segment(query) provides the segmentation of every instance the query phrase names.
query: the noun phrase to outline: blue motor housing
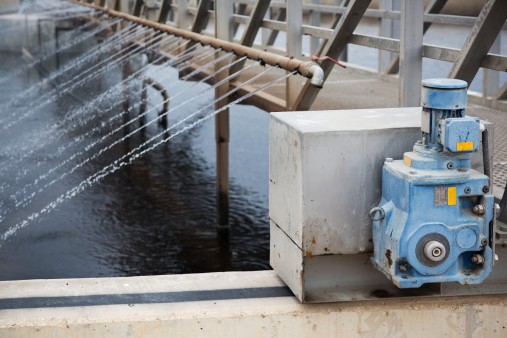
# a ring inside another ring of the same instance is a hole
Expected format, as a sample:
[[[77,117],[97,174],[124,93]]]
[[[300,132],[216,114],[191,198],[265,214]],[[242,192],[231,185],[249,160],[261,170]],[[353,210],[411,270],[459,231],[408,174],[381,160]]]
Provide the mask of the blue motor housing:
[[[482,282],[491,271],[493,256],[489,238],[489,225],[492,220],[492,214],[494,199],[491,194],[484,194],[483,189],[489,184],[488,177],[471,169],[468,175],[457,172],[434,172],[427,170],[412,170],[402,161],[385,162],[383,170],[383,196],[379,205],[380,209],[373,224],[374,255],[372,261],[377,268],[385,274],[400,288],[418,287],[425,283],[448,282],[452,281],[464,284],[476,284]],[[442,252],[440,260],[437,254],[434,260],[426,256],[428,243],[440,243],[444,249],[437,245],[430,249]],[[476,205],[485,211],[483,215],[473,212]]]
[[[372,209],[374,255],[372,259],[373,265],[401,288],[414,288],[426,283],[455,282],[463,284],[480,284],[489,274],[493,266],[492,233],[494,198],[489,189],[489,177],[470,168],[470,159],[480,142],[480,124],[478,119],[465,117],[463,100],[466,96],[466,83],[462,81],[440,79],[425,81],[423,92],[422,140],[416,143],[412,152],[405,153],[403,160],[385,160],[382,177],[382,199],[377,207]],[[456,103],[445,99],[445,95],[462,100]]]

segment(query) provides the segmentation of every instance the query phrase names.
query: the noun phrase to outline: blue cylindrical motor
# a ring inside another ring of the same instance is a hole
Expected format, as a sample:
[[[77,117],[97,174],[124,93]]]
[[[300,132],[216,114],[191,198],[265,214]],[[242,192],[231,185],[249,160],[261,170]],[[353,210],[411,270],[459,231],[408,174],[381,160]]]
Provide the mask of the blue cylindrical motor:
[[[481,137],[480,119],[465,116],[467,93],[467,83],[461,80],[443,79],[432,79],[423,81],[421,126],[422,139],[415,144],[413,151],[404,154],[403,160],[385,162],[383,169],[382,186],[382,199],[378,207],[372,209],[374,255],[372,259],[373,265],[401,288],[418,287],[426,283],[449,282],[453,281],[465,284],[474,284],[482,282],[490,272],[493,264],[492,233],[494,199],[489,190],[489,177],[470,168],[472,154],[478,150]]]

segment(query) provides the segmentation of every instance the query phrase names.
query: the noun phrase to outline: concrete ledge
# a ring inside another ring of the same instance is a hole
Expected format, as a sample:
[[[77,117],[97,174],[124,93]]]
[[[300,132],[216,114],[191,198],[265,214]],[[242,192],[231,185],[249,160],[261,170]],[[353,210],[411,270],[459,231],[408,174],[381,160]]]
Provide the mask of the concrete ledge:
[[[258,337],[270,336],[293,337],[351,337],[355,336],[388,337],[408,336],[412,337],[443,336],[474,336],[503,337],[507,335],[507,296],[503,295],[454,298],[409,299],[303,305],[293,296],[286,293],[287,289],[273,271],[237,272],[164,276],[117,278],[17,281],[0,282],[0,337],[15,337],[49,336],[56,337],[141,337],[239,337],[243,336]],[[29,307],[30,298],[46,298],[50,305],[49,298],[84,297],[96,295],[96,299],[104,299],[116,295],[141,295],[185,292],[200,291],[204,294],[222,296],[208,299],[183,298],[170,302],[160,302],[155,298],[144,298],[146,302],[122,303],[111,305],[94,305],[39,307]],[[28,301],[25,308],[10,309],[7,305],[17,299]],[[269,297],[257,297],[268,289],[274,290]]]

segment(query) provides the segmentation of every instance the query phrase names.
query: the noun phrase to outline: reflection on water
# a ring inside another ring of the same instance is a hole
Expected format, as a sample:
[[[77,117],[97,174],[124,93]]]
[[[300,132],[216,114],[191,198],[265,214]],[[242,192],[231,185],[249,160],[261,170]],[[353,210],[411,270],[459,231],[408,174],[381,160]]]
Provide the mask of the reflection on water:
[[[0,280],[19,279],[143,275],[219,271],[268,269],[269,237],[267,206],[267,114],[251,106],[236,106],[231,111],[231,230],[227,237],[217,235],[215,224],[216,217],[213,120],[209,121],[177,137],[75,197],[20,231],[0,248]],[[29,183],[62,161],[54,155],[59,147],[69,144],[73,137],[83,133],[120,111],[122,104],[102,113],[70,132],[63,127],[56,131],[57,138],[1,174],[5,189],[1,194],[2,212],[9,210],[0,226],[2,233],[13,223],[39,209],[98,170],[160,131],[159,126],[153,125],[145,132],[114,148],[96,161],[88,163],[43,192],[28,207],[15,209],[11,197],[20,187]],[[21,135],[43,131],[46,124],[58,122],[71,108],[83,104],[65,95],[11,130],[1,132],[0,142],[8,147],[0,146],[0,168],[9,168],[9,163],[27,151]],[[37,72],[31,71],[0,85],[0,98],[2,102],[39,80]],[[2,54],[1,76],[24,63],[17,54]],[[87,101],[100,86],[96,85],[81,92],[81,99]],[[209,96],[195,102],[190,110],[197,109],[213,97]],[[81,157],[65,166],[66,171],[85,158]],[[65,158],[78,150],[77,145],[66,150]],[[91,137],[97,139],[108,131]],[[10,113],[1,110],[0,117]],[[108,79],[115,79],[113,73]],[[118,126],[112,124],[109,130]],[[170,105],[178,105],[177,100]]]

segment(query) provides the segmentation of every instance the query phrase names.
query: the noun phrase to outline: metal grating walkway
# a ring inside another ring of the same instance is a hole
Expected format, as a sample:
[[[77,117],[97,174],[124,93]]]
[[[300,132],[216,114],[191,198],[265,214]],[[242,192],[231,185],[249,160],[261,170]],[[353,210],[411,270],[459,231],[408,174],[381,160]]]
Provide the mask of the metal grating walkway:
[[[494,191],[496,196],[502,193],[507,181],[507,113],[484,108],[477,106],[473,106],[474,115],[482,119],[490,122],[494,124],[494,149],[493,172],[493,177]]]

